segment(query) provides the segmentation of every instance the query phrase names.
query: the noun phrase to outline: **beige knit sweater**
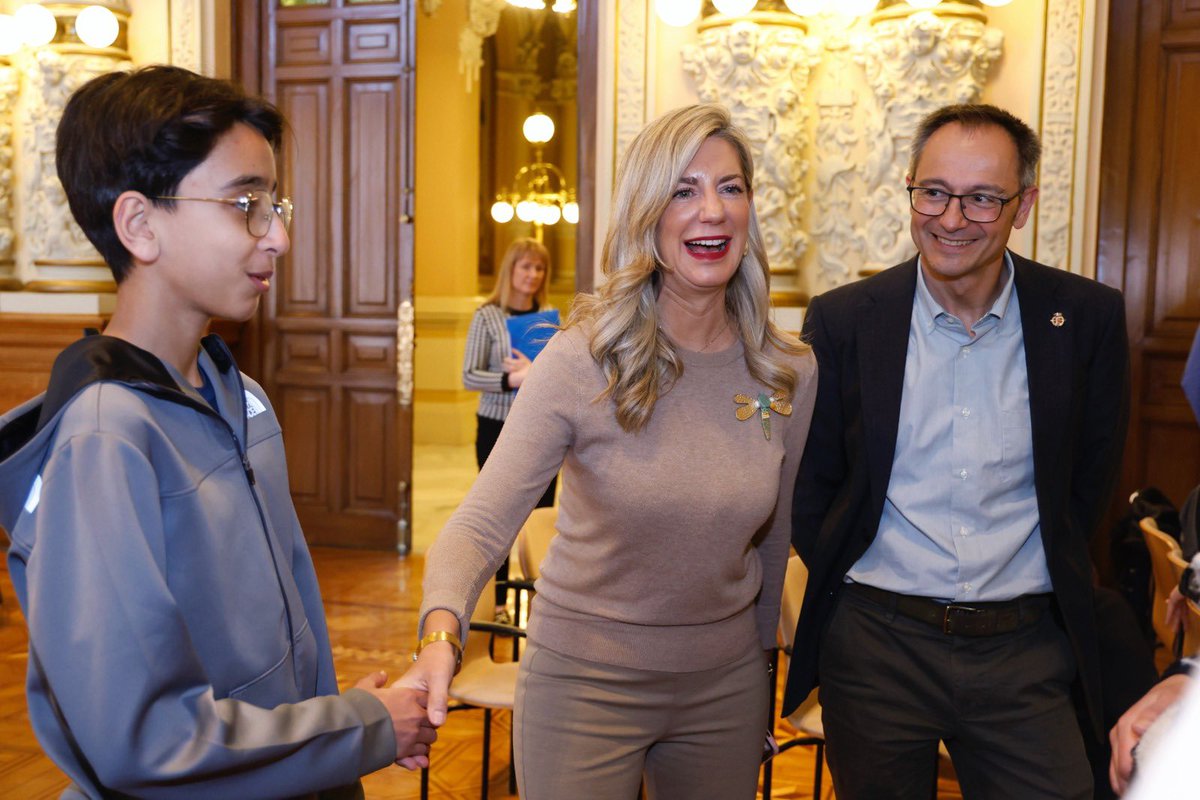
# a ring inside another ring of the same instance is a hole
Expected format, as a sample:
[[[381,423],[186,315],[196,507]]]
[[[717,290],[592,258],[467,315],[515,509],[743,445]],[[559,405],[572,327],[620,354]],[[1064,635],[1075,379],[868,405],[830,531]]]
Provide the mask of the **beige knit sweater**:
[[[770,413],[771,439],[766,439],[758,412],[745,422],[735,418],[734,394],[753,396],[768,390],[749,377],[740,342],[725,351],[707,354],[680,351],[684,374],[658,402],[646,427],[636,434],[625,433],[616,421],[611,400],[595,401],[607,383],[589,351],[586,336],[577,326],[556,335],[536,361],[521,388],[499,440],[475,484],[427,554],[421,621],[432,608],[455,612],[465,630],[475,599],[509,550],[526,517],[561,464],[563,476],[556,535],[543,562],[529,626],[529,638],[552,650],[600,663],[662,671],[703,670],[730,663],[752,647],[773,647],[789,542],[793,485],[808,431],[816,389],[816,363],[811,353],[789,357],[799,376],[791,417]]]

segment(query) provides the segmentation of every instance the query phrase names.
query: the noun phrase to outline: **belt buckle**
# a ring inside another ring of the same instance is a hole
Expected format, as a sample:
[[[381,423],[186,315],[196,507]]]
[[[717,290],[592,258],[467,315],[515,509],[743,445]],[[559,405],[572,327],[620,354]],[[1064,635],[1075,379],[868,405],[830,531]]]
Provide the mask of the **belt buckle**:
[[[952,635],[951,624],[951,612],[957,611],[972,614],[980,614],[985,610],[967,606],[950,603],[944,608],[942,631],[944,635]]]

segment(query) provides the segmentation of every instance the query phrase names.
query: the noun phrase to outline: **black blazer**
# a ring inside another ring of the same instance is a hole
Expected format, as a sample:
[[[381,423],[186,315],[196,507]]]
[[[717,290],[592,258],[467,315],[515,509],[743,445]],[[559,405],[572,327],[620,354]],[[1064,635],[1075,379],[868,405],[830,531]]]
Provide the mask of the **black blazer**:
[[[805,316],[804,333],[818,357],[819,379],[814,414],[795,489],[793,512],[793,545],[809,569],[809,580],[797,629],[784,700],[785,715],[795,709],[819,682],[818,662],[821,639],[847,571],[861,557],[877,534],[895,450],[917,265],[915,258],[865,280],[841,287],[813,299]],[[1108,286],[1013,255],[1015,288],[1019,299],[1029,386],[1035,484],[1044,548],[1057,604],[1076,655],[1089,711],[1100,734],[1098,649],[1088,541],[1106,507],[1118,473],[1128,420],[1128,345],[1122,294]]]

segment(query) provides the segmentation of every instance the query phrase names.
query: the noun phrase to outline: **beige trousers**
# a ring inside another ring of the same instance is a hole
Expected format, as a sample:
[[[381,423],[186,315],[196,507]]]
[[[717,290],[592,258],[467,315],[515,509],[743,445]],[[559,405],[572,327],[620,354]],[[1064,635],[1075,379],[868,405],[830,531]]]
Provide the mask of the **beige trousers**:
[[[514,742],[518,784],[522,800],[635,800],[644,773],[649,800],[738,800],[754,798],[767,722],[768,675],[764,653],[756,648],[733,663],[706,671],[679,673],[640,670],[606,665],[570,657],[530,642],[521,660],[514,712]]]

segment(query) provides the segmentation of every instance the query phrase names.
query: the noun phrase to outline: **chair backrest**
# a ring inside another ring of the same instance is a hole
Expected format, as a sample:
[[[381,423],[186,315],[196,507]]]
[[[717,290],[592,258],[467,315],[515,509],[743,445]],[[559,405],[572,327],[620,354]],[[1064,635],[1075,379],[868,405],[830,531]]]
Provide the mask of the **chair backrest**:
[[[557,507],[534,508],[518,535],[516,545],[517,555],[521,570],[526,578],[531,581],[536,580],[540,574],[540,566],[549,548],[551,541],[556,534]]]
[[[1185,601],[1183,655],[1187,657],[1195,657],[1200,655],[1200,607],[1188,597]]]
[[[1149,552],[1154,586],[1154,598],[1152,608],[1152,621],[1155,632],[1161,643],[1168,648],[1173,647],[1178,632],[1168,629],[1166,622],[1166,603],[1172,589],[1178,586],[1183,570],[1187,563],[1183,561],[1180,545],[1174,538],[1159,529],[1153,517],[1146,517],[1141,520],[1139,524]]]
[[[793,644],[794,637],[808,578],[808,571],[799,556],[792,555],[788,561],[781,602],[781,611],[779,619],[779,636],[785,648],[790,651]]]
[[[464,666],[474,660],[492,660],[490,645],[491,633],[476,631],[468,634],[463,653],[462,662]],[[495,579],[493,575],[487,582],[480,594],[472,611],[470,618],[470,622],[493,622],[494,616]]]

